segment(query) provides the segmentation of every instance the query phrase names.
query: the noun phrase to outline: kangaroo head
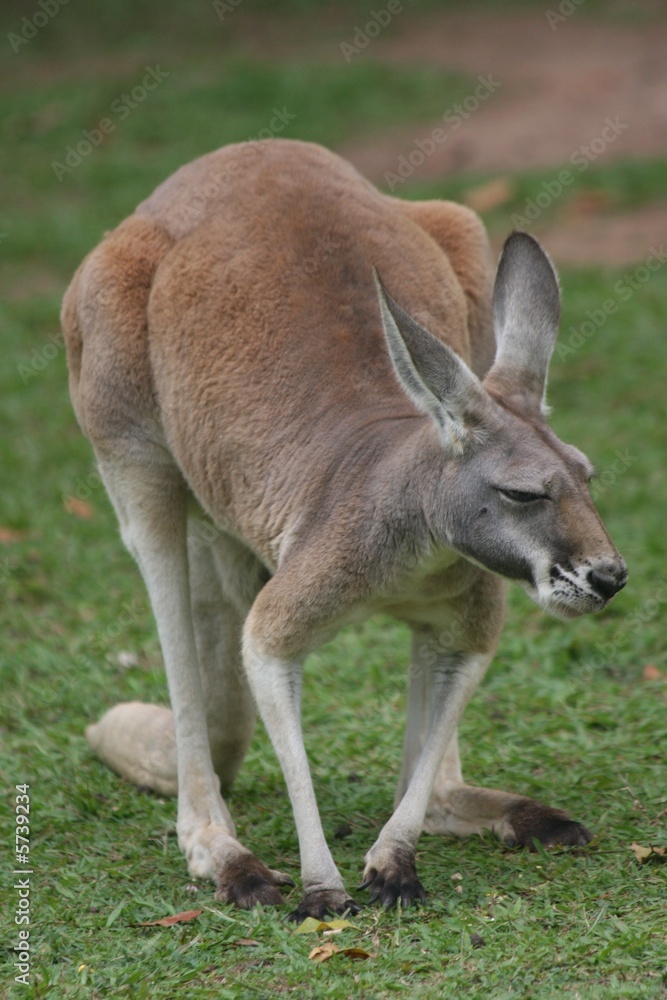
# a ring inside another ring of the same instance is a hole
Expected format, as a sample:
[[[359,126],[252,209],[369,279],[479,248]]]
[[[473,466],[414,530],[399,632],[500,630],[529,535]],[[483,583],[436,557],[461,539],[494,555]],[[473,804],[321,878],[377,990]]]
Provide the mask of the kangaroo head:
[[[458,356],[399,307],[378,283],[384,330],[396,374],[411,399],[435,423],[445,458],[438,496],[432,511],[436,532],[448,545],[484,568],[521,583],[538,605],[558,617],[571,617],[600,610],[626,582],[627,571],[591,500],[588,484],[594,470],[585,455],[559,440],[546,424],[545,390],[549,363],[556,339],[560,314],[560,292],[554,268],[538,242],[526,233],[516,232],[507,239],[498,267],[493,296],[493,309],[497,348],[494,364],[482,383]]]

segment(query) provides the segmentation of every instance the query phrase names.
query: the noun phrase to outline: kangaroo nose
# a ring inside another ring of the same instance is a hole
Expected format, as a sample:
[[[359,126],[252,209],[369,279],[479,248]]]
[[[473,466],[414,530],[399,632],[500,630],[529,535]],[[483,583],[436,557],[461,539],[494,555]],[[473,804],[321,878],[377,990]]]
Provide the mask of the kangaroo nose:
[[[598,567],[590,570],[587,577],[589,583],[593,588],[605,601],[609,600],[626,585],[628,575],[625,565],[622,561],[617,565],[607,565]]]

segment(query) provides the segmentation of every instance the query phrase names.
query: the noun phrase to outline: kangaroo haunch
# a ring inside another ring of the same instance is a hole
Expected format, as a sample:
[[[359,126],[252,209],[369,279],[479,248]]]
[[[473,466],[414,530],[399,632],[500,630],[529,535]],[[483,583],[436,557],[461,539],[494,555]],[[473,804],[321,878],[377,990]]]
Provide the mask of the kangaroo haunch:
[[[587,484],[593,470],[583,454],[556,438],[545,422],[545,384],[561,311],[558,283],[550,260],[532,236],[516,232],[506,241],[494,282],[486,233],[473,212],[449,202],[406,203],[380,193],[346,162],[318,146],[282,139],[226,147],[188,164],[166,181],[84,260],[66,294],[62,310],[75,415],[92,444],[126,544],[140,566],[155,614],[168,680],[171,710],[133,703],[114,707],[87,736],[104,760],[135,783],[178,794],[178,836],[192,875],[215,880],[218,897],[244,907],[279,903],[286,876],[267,867],[240,844],[221,792],[234,780],[251,738],[258,708],[285,774],[298,832],[304,894],[295,917],[354,909],[324,838],[301,732],[300,695],[303,658],[343,625],[382,610],[409,624],[413,636],[403,761],[393,815],[366,856],[362,884],[386,906],[424,898],[413,860],[420,832],[465,835],[487,828],[511,843],[586,844],[590,833],[564,813],[519,795],[465,785],[458,758],[457,723],[496,649],[503,620],[505,578],[520,583],[542,608],[562,619],[600,610],[626,582],[626,570],[591,501]]]

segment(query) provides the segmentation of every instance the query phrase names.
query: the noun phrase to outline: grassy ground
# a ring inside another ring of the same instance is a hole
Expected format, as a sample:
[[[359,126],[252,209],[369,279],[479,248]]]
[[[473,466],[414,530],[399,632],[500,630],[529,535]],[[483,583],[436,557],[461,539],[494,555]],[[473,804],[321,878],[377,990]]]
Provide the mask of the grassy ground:
[[[566,625],[550,622],[515,592],[501,650],[485,684],[467,712],[462,734],[468,780],[521,791],[566,808],[599,834],[591,849],[547,855],[509,851],[489,838],[447,842],[424,836],[418,865],[429,894],[425,909],[392,913],[366,908],[335,941],[372,953],[363,961],[338,956],[318,965],[307,957],[322,935],[297,935],[284,918],[297,888],[282,911],[241,913],[215,903],[211,885],[192,887],[174,837],[175,805],[126,786],[93,758],[82,737],[83,725],[120,699],[166,700],[166,686],[143,586],[119,539],[111,511],[69,407],[56,314],[66,281],[83,254],[179,163],[222,143],[256,135],[283,106],[295,115],[282,133],[332,144],[401,119],[427,119],[467,92],[467,80],[414,68],[397,71],[371,62],[349,67],[275,63],[243,49],[239,35],[208,37],[221,27],[198,7],[181,45],[173,30],[185,30],[184,8],[159,8],[140,4],[135,29],[120,31],[118,17],[87,24],[68,6],[15,59],[21,86],[0,108],[5,203],[0,224],[7,295],[2,309],[1,450],[5,487],[0,496],[0,567],[3,645],[0,663],[3,847],[0,997],[132,997],[352,997],[419,996],[637,998],[664,996],[667,971],[666,868],[656,859],[639,864],[629,845],[667,845],[664,764],[667,682],[644,678],[647,665],[667,670],[663,626],[667,587],[664,495],[667,265],[643,283],[633,268],[565,272],[562,350],[554,360],[550,393],[556,431],[588,452],[600,471],[596,499],[630,568],[631,583],[606,614]],[[307,664],[304,725],[325,828],[349,888],[359,880],[362,856],[389,814],[399,761],[407,651],[405,631],[385,619],[346,631]],[[241,839],[264,860],[299,877],[296,838],[282,777],[261,729],[230,801]],[[14,984],[17,892],[12,885],[15,784],[31,785],[31,986]],[[590,168],[585,181],[626,205],[654,197],[665,163]],[[51,164],[108,114],[116,127],[105,142],[58,182]],[[111,105],[158,63],[170,75],[123,119]],[[136,927],[138,923],[195,908],[204,911],[194,921],[171,927]],[[619,305],[590,336],[581,324],[609,298]],[[520,176],[515,211],[541,178]],[[2,37],[20,23],[24,10],[9,4]],[[307,21],[292,13],[282,30],[307,33]],[[451,182],[436,193],[456,196],[461,186]],[[332,837],[343,822],[352,829],[344,840]]]

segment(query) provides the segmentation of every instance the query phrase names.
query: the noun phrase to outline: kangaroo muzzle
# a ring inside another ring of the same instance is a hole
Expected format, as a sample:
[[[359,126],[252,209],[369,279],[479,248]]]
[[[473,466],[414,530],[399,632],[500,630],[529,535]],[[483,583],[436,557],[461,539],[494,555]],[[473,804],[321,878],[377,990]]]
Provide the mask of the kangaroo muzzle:
[[[569,618],[601,611],[618,592],[626,585],[628,577],[626,565],[621,556],[617,555],[597,560],[586,559],[577,564],[566,562],[554,564],[550,570],[548,585],[538,586],[534,599],[547,611],[559,617]]]
[[[587,580],[594,592],[606,603],[627,584],[628,575],[626,565],[622,557],[615,560],[607,560],[590,569],[587,575]]]

